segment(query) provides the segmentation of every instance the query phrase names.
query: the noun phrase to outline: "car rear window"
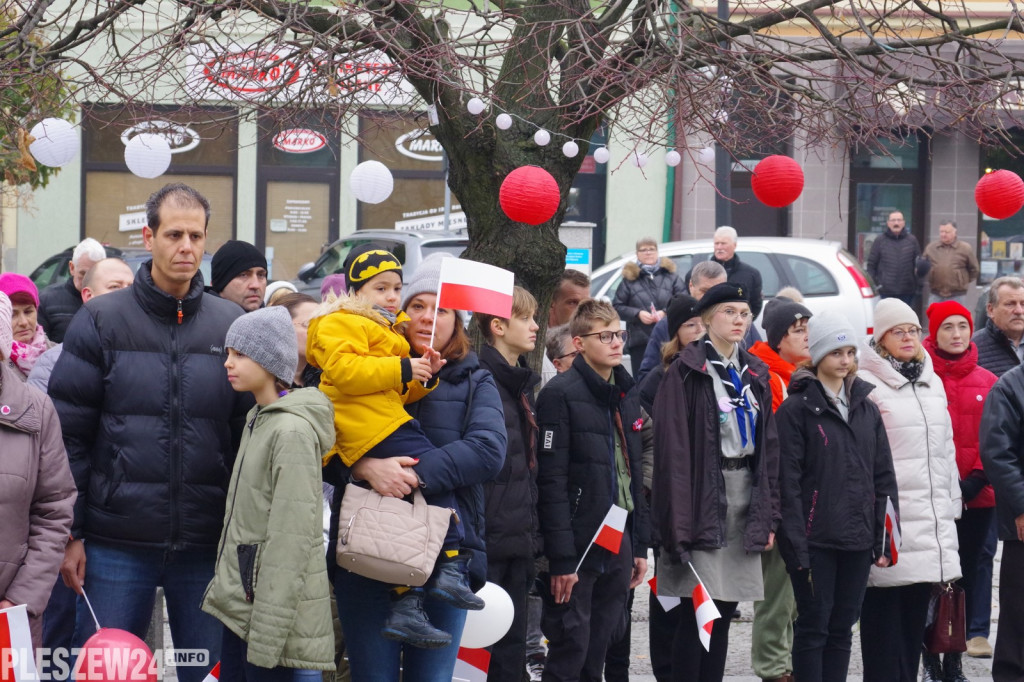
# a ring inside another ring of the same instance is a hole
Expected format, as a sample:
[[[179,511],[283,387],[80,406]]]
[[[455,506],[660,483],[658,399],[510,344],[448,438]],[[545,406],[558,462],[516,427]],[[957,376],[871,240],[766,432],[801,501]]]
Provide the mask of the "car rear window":
[[[450,242],[430,242],[424,243],[421,247],[421,252],[423,259],[435,253],[441,252],[448,253],[458,258],[466,249],[468,245],[466,242],[452,241]]]
[[[779,274],[769,254],[760,252],[745,252],[740,249],[737,253],[741,262],[751,266],[758,270],[762,278],[762,296],[766,298],[775,296],[781,287]]]
[[[834,278],[823,266],[807,258],[789,254],[777,254],[792,274],[796,288],[805,296],[833,296],[839,294],[839,288]]]

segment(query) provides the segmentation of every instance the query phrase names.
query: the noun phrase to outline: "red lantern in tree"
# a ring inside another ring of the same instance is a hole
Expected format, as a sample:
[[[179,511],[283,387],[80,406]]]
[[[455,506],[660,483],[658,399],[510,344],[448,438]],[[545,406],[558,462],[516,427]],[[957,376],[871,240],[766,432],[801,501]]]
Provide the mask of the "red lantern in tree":
[[[772,207],[779,208],[792,204],[801,194],[804,184],[804,174],[799,164],[790,157],[779,155],[771,155],[762,160],[755,166],[751,180],[752,191],[762,203]]]
[[[549,172],[537,166],[522,166],[509,173],[501,184],[499,195],[499,202],[502,209],[511,220],[532,225],[539,225],[551,219],[557,211],[560,203],[560,192],[557,182]]]
[[[1016,173],[1006,170],[997,170],[983,176],[978,182],[975,189],[975,196],[976,204],[983,214],[992,218],[1000,220],[1008,218],[1017,213],[1024,205],[1024,182]]]

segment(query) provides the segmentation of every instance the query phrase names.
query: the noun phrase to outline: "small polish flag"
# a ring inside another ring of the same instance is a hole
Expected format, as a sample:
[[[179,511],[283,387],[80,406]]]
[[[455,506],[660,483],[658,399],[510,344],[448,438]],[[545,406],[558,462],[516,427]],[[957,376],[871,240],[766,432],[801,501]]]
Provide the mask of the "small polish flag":
[[[690,567],[698,581],[698,585],[692,590],[692,598],[698,629],[699,638],[706,651],[710,651],[710,645],[713,622],[721,616],[706,588],[691,563]]]
[[[885,543],[885,536],[888,535],[891,555],[891,564],[894,565],[897,563],[899,551],[901,547],[901,534],[898,521],[898,517],[893,506],[891,498],[887,496],[883,536],[883,547]]]
[[[491,653],[486,649],[473,649],[460,647],[453,672],[453,682],[486,682]]]
[[[439,286],[437,307],[488,314],[508,319],[511,315],[513,299],[514,273],[492,265],[469,260],[453,258],[443,258],[441,264],[439,278]]]
[[[591,542],[580,559],[575,572],[578,572],[591,547],[596,544],[616,554],[620,552],[628,513],[626,509],[613,504],[609,510]]]
[[[218,682],[220,673],[220,662],[215,664],[215,665],[208,675],[204,678],[203,682]]]
[[[681,603],[681,597],[663,596],[657,593],[657,576],[654,576],[648,581],[651,591],[656,597],[657,601],[665,612],[670,611]]]
[[[39,679],[36,668],[26,605],[18,605],[0,611],[0,682],[26,682]]]

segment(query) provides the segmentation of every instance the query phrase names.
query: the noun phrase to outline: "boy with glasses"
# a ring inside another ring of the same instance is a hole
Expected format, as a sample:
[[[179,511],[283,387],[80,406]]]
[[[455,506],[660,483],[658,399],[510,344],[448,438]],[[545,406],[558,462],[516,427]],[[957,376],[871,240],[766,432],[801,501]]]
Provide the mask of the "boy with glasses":
[[[578,353],[569,369],[552,379],[540,393],[537,410],[540,440],[538,463],[538,512],[550,574],[542,576],[542,628],[550,643],[543,679],[548,682],[564,680],[601,680],[607,646],[626,625],[628,592],[642,581],[647,569],[648,523],[646,503],[642,493],[642,420],[633,382],[621,362],[627,335],[610,303],[589,299],[580,304],[569,323],[573,344]],[[617,552],[589,545],[614,504],[629,513]]]

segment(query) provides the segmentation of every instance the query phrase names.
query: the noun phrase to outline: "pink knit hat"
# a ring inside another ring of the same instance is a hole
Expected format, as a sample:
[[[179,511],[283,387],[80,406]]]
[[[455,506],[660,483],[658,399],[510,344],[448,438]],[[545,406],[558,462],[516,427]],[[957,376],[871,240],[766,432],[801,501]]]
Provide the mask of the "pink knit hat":
[[[14,273],[4,273],[0,275],[0,292],[6,293],[9,298],[13,298],[15,294],[22,293],[29,295],[38,309],[39,304],[39,298],[38,291],[34,283],[26,276]]]
[[[6,293],[0,292],[0,361],[6,361],[10,356],[13,343],[12,316],[12,305]]]

